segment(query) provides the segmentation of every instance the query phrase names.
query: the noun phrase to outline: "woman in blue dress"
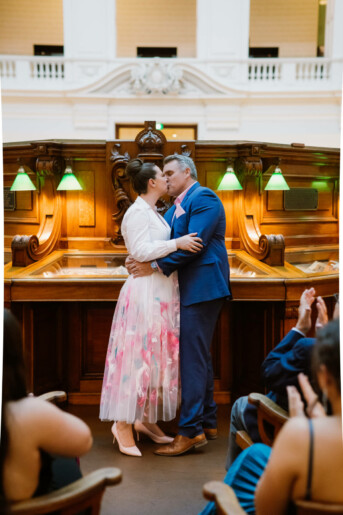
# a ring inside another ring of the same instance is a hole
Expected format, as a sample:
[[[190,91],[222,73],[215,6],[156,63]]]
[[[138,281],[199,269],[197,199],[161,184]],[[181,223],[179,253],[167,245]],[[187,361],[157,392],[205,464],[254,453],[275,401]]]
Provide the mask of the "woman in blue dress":
[[[255,444],[243,451],[231,466],[224,480],[234,490],[239,502],[246,513],[269,514],[277,515],[293,513],[294,507],[293,502],[300,499],[328,503],[343,504],[343,455],[341,405],[340,374],[339,320],[334,320],[328,324],[318,333],[312,356],[313,374],[323,395],[330,403],[333,415],[327,416],[306,376],[299,374],[299,383],[307,402],[306,417],[302,400],[295,387],[288,387],[290,419],[283,427],[275,441],[273,449],[263,444]],[[206,506],[201,515],[212,515],[217,512],[213,502]]]

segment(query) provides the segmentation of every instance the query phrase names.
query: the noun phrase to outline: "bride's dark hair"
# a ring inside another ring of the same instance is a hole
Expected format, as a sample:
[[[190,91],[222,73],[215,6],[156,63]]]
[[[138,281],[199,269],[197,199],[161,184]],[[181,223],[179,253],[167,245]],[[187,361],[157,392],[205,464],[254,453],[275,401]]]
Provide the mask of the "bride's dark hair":
[[[9,436],[5,418],[5,406],[7,402],[19,400],[27,396],[24,359],[23,354],[22,336],[20,326],[13,314],[8,310],[4,309],[3,334],[3,367],[2,402],[1,431],[0,462],[0,515],[10,513],[9,505],[4,496],[3,483],[3,475],[4,463],[8,452],[9,444]]]
[[[139,194],[147,192],[147,187],[149,179],[155,179],[156,175],[155,164],[148,162],[144,163],[141,159],[135,158],[130,161],[127,165],[125,172],[130,179],[133,187],[135,191]]]

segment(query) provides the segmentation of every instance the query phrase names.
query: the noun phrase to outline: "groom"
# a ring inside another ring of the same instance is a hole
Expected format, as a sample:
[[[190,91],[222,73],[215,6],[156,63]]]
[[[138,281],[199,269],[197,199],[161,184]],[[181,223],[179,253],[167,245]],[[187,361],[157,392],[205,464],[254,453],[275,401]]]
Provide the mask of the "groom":
[[[216,407],[213,397],[213,374],[210,347],[216,322],[225,299],[231,297],[229,286],[229,269],[227,252],[225,246],[225,230],[226,224],[224,208],[218,196],[211,190],[201,186],[197,181],[197,171],[192,158],[175,154],[165,158],[163,172],[166,177],[169,195],[176,198],[174,205],[166,212],[165,219],[171,227],[171,238],[177,238],[189,233],[196,233],[202,240],[203,249],[196,254],[181,250],[150,263],[141,263],[135,262],[127,267],[134,276],[141,276],[153,273],[162,273],[168,276],[174,271],[178,270],[180,294],[180,364],[182,395],[179,431],[172,443],[155,450],[156,455],[175,456],[183,454],[194,448],[206,445],[208,439],[217,438]]]

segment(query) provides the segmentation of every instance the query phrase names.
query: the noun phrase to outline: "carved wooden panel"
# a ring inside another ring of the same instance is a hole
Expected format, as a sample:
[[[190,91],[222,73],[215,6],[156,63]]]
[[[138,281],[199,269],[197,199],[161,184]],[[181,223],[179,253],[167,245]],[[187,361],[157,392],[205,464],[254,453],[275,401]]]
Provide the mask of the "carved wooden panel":
[[[80,171],[77,175],[84,190],[79,191],[78,195],[79,227],[95,227],[95,186],[94,171]]]
[[[17,210],[21,210],[32,211],[33,207],[33,192],[31,191],[19,191],[15,193],[16,199],[16,208]]]
[[[52,390],[66,389],[66,385],[64,377],[63,342],[65,339],[65,330],[62,305],[54,302],[33,304],[29,303],[14,305],[12,304],[11,308],[22,324],[24,347],[24,354],[26,365],[27,381],[28,389],[36,395]]]
[[[115,303],[88,303],[82,307],[82,367],[80,379],[95,378],[102,380],[108,343],[115,306]]]
[[[308,188],[313,187],[313,183],[317,186],[318,192],[318,205],[317,209],[308,211],[296,210],[289,211],[284,209],[283,195],[283,191],[264,191],[262,199],[264,200],[263,213],[261,223],[298,223],[301,218],[302,221],[313,222],[319,221],[328,222],[336,222],[337,220],[335,205],[335,198],[336,178],[330,178],[323,180],[316,180],[315,176],[307,178],[296,179],[285,175],[287,181],[290,188]],[[263,181],[264,187],[267,181]],[[315,231],[314,227],[310,230]]]
[[[261,364],[266,356],[270,351],[281,339],[283,335],[283,326],[284,302],[259,302],[233,302],[231,319],[232,327],[231,333],[233,350],[233,368],[234,372],[233,393],[234,398],[247,394],[253,391],[263,391],[260,377],[261,373],[260,370]]]
[[[17,191],[15,194],[15,203],[16,207],[14,211],[4,211],[4,220],[5,224],[40,224],[39,195],[39,191]],[[12,174],[4,174],[4,187],[10,187],[15,179],[16,173]]]

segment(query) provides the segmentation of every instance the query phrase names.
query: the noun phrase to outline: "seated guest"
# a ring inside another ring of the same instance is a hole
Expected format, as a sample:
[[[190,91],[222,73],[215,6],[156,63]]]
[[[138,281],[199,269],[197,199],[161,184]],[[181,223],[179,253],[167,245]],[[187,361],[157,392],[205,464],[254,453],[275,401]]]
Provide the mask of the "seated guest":
[[[315,299],[315,289],[311,288],[304,291],[301,296],[300,301],[297,324],[269,354],[262,365],[262,377],[270,392],[266,395],[282,407],[287,410],[287,400],[286,385],[299,386],[297,376],[301,371],[310,376],[310,355],[314,342],[314,338],[305,338],[306,334],[311,328],[311,307]],[[261,442],[257,422],[257,411],[256,407],[248,403],[248,395],[236,400],[231,411],[229,443],[226,467],[227,471],[241,450],[236,443],[236,431],[245,430],[254,442]],[[318,296],[316,303],[318,314],[315,327],[318,329],[327,323],[327,312],[324,300]],[[336,314],[338,315],[338,308]]]
[[[92,437],[89,427],[82,421],[76,417],[61,410],[50,403],[27,394],[20,327],[16,319],[9,311],[4,310],[3,366],[2,412],[1,427],[0,474],[0,503],[2,507],[10,501],[24,500],[59,488],[80,478],[81,474],[75,457],[86,453],[92,447]]]
[[[247,513],[270,514],[276,515],[293,513],[293,502],[297,500],[309,500],[331,504],[343,504],[343,454],[341,408],[340,373],[339,320],[334,320],[319,331],[312,352],[312,370],[320,389],[331,403],[333,416],[326,416],[308,380],[304,375],[299,374],[299,383],[308,406],[307,413],[314,418],[306,418],[303,403],[296,387],[289,387],[290,411],[291,419],[283,426],[275,441],[273,448],[260,443],[255,444],[244,450],[235,461],[229,470],[224,481],[233,488],[242,507]],[[209,503],[200,515],[216,514],[214,503]]]

